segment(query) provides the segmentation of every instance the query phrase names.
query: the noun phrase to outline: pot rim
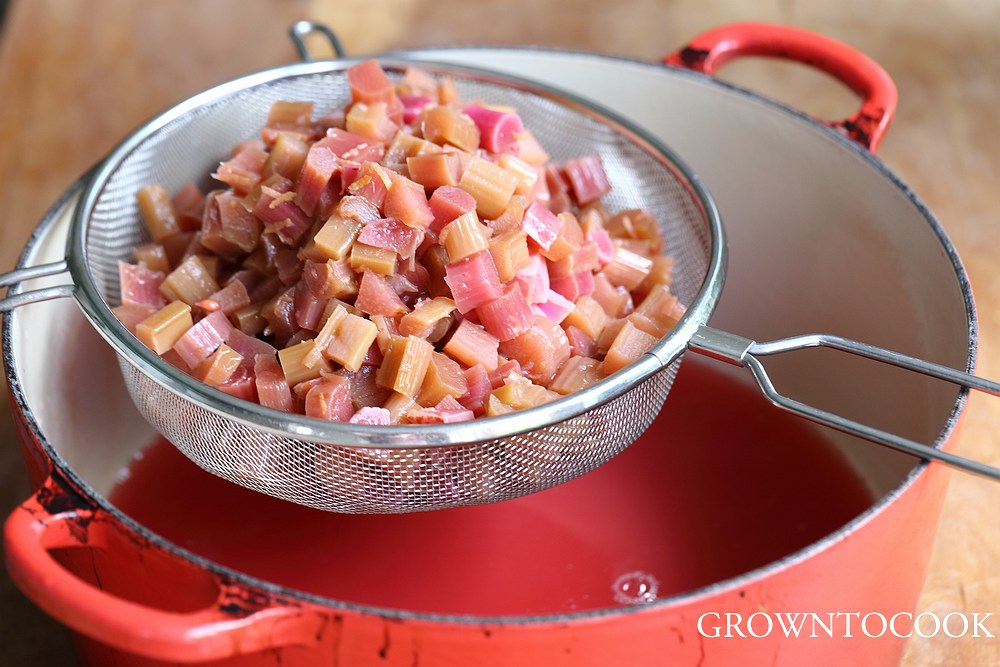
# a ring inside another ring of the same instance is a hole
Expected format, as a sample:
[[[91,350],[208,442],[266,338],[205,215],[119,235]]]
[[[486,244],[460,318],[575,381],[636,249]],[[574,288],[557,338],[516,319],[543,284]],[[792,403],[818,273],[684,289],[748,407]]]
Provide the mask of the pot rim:
[[[520,616],[488,616],[419,612],[346,602],[284,587],[218,564],[168,541],[117,509],[69,467],[41,430],[27,401],[19,380],[12,352],[14,311],[2,320],[3,360],[6,366],[6,376],[17,411],[38,441],[53,467],[95,505],[157,547],[169,551],[218,576],[286,598],[296,599],[330,609],[405,621],[435,624],[533,626],[619,618],[685,605],[743,587],[797,565],[834,546],[860,529],[882,513],[927,473],[928,461],[919,461],[896,487],[876,500],[869,508],[836,530],[805,547],[745,573],[685,592],[659,598],[651,603],[636,606]],[[797,109],[744,87],[703,74],[642,59],[613,54],[535,46],[528,47],[493,45],[475,46],[458,45],[388,52],[382,55],[419,62],[436,52],[481,50],[505,52],[532,52],[571,57],[575,60],[608,60],[687,78],[701,85],[717,87],[784,114],[791,120],[806,124],[823,138],[846,149],[871,166],[904,196],[935,233],[955,272],[966,310],[969,348],[965,370],[972,372],[975,365],[978,345],[978,322],[969,279],[955,248],[942,226],[924,202],[878,157],[865,148]],[[80,177],[49,209],[31,235],[18,259],[17,269],[27,265],[40,239],[50,232],[59,215],[82,191],[86,177]],[[932,446],[939,450],[951,436],[968,400],[968,388],[959,391],[951,410]],[[11,295],[22,290],[19,283],[10,288]]]

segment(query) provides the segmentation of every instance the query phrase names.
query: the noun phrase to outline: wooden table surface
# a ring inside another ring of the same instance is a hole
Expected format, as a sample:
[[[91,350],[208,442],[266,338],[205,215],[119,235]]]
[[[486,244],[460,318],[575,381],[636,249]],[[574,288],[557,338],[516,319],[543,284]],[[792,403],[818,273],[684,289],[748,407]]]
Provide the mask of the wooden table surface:
[[[981,323],[980,375],[1000,379],[1000,135],[997,110],[1000,102],[1000,3],[995,0],[915,0],[812,2],[801,0],[677,0],[595,0],[542,3],[523,0],[127,0],[11,0],[0,40],[0,268],[10,267],[42,213],[68,185],[130,129],[160,109],[216,82],[296,59],[285,30],[298,18],[316,18],[332,25],[352,55],[396,48],[459,44],[529,44],[591,50],[655,59],[709,27],[736,20],[776,21],[811,29],[854,45],[882,64],[899,85],[901,107],[879,154],[934,210],[966,263],[977,301]],[[956,473],[952,481],[920,607],[925,610],[1000,613],[1000,486]],[[68,634],[28,603],[0,573],[0,665],[73,665]],[[722,75],[799,105],[815,114],[834,115],[849,112],[855,101],[835,83],[803,69],[745,62]],[[942,637],[909,641],[904,666],[1000,665],[1000,642]],[[1000,400],[976,396],[970,404],[960,452],[1000,465]],[[6,402],[0,420],[0,515],[5,515],[28,494]]]

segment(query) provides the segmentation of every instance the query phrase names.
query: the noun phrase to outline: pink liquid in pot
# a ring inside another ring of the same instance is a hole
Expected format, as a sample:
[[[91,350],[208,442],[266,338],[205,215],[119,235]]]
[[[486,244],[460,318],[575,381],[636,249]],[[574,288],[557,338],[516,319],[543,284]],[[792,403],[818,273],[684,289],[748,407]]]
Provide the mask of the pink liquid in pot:
[[[819,428],[774,409],[752,388],[719,373],[709,361],[687,358],[662,413],[644,437],[607,465],[570,483],[529,497],[486,506],[394,516],[341,515],[305,508],[246,490],[202,471],[163,439],[153,443],[134,462],[109,498],[117,507],[158,534],[208,559],[288,588],[354,603],[427,612],[487,615],[554,613],[632,604],[686,591],[751,570],[806,546],[847,522],[874,502],[873,496]]]

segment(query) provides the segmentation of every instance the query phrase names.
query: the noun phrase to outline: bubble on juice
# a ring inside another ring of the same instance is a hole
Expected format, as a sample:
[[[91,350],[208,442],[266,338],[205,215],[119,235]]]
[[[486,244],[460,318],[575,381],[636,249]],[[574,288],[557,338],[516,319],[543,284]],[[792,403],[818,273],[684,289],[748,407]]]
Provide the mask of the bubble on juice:
[[[615,601],[624,605],[637,605],[651,603],[657,598],[659,583],[652,574],[642,571],[636,571],[620,575],[612,585],[612,590]]]

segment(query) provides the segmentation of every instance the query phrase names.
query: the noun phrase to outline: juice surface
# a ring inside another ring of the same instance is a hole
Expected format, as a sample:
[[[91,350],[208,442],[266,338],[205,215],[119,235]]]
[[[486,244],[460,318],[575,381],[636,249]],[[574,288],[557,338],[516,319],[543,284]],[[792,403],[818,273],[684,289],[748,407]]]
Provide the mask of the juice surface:
[[[343,515],[305,508],[250,491],[204,472],[163,439],[154,442],[133,461],[109,497],[118,508],[168,540],[215,562],[282,586],[330,598],[373,606],[450,614],[503,615],[553,613],[620,606],[686,591],[746,572],[802,548],[838,528],[872,504],[874,497],[820,428],[771,407],[754,388],[722,374],[711,361],[687,357],[661,414],[643,437],[610,463],[576,480],[535,495],[492,505],[403,515]]]

